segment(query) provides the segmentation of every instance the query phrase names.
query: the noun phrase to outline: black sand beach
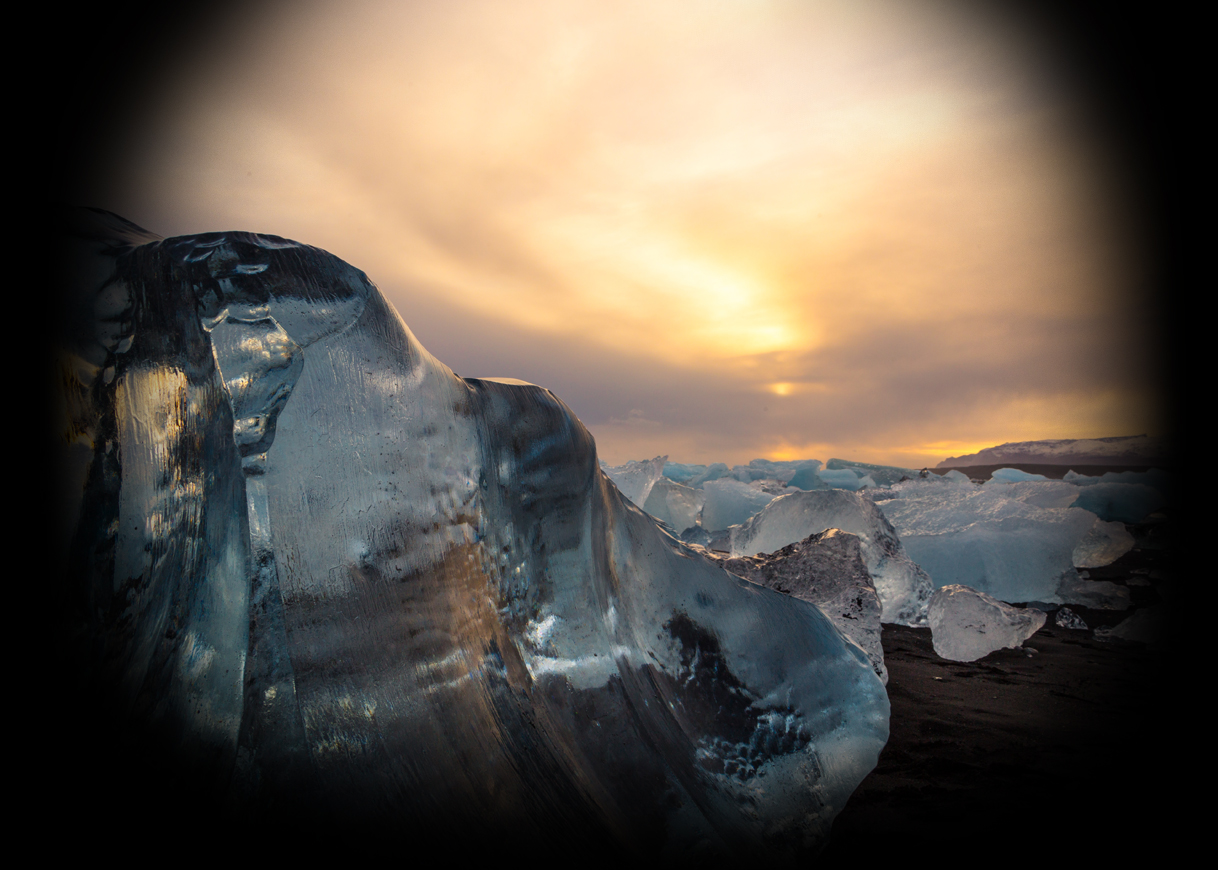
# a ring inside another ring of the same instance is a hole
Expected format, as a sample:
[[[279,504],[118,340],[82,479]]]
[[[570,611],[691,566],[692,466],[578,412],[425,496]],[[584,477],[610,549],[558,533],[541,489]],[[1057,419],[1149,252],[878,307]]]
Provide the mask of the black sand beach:
[[[939,855],[954,862],[1016,859],[1024,849],[1028,861],[1055,856],[1089,860],[1126,857],[1147,848],[1171,850],[1186,825],[1177,784],[1196,744],[1195,717],[1181,690],[1187,661],[1169,636],[1154,644],[1096,639],[1093,628],[1116,625],[1137,609],[1173,599],[1171,548],[1164,546],[1165,524],[1134,528],[1139,546],[1110,567],[1091,571],[1091,577],[1130,585],[1133,608],[1123,612],[1071,607],[1090,627],[1085,631],[1055,627],[1053,615],[1022,649],[1003,649],[972,663],[950,662],[934,654],[930,630],[885,624],[882,641],[890,675],[891,735],[877,767],[861,784],[835,822],[833,837],[822,858],[826,866],[852,866],[861,858],[891,859]]]

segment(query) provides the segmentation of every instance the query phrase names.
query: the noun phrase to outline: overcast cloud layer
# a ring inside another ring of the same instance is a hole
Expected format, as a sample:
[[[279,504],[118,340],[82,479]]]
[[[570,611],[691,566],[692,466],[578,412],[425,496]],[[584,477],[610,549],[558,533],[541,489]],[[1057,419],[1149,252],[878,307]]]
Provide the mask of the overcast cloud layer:
[[[834,456],[918,466],[1006,441],[1158,432],[1153,352],[1139,332],[1146,271],[1117,166],[1081,120],[1081,95],[1036,30],[962,4],[905,0],[685,2],[350,2],[266,5],[168,69],[143,125],[129,132],[123,161],[92,201],[166,236],[231,228],[273,233],[325,248],[369,273],[429,351],[465,376],[513,376],[551,387],[594,433],[601,456],[613,463],[665,453],[684,462]]]

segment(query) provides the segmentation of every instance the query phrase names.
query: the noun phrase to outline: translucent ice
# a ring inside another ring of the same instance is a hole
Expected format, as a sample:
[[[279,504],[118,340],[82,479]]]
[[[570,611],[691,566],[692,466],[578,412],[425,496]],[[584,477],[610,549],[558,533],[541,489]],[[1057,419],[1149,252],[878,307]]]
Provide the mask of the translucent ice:
[[[1062,607],[1057,612],[1055,616],[1055,626],[1072,630],[1086,630],[1088,627],[1086,623],[1078,614],[1066,607]]]
[[[723,478],[705,482],[703,488],[706,498],[702,509],[701,526],[708,530],[720,530],[745,522],[773,500],[775,495],[732,478]]]
[[[90,726],[135,735],[141,745],[174,747],[158,763],[179,768],[190,788],[273,832],[287,819],[296,826],[353,824],[431,843],[569,843],[617,856],[767,853],[804,859],[823,843],[835,813],[874,764],[887,736],[888,698],[866,655],[812,605],[745,582],[672,538],[600,473],[590,433],[551,392],[519,382],[460,378],[426,352],[363,273],[322,251],[272,236],[225,232],[160,241],[113,216],[95,215],[74,233],[80,253],[72,299],[87,302],[60,341],[67,424],[85,458],[79,491],[65,512],[74,519],[65,592],[74,670],[86,673],[112,703],[90,710]]]
[[[730,571],[753,582],[817,605],[843,633],[866,652],[876,672],[886,684],[888,679],[881,642],[881,604],[871,577],[864,562],[858,536],[835,529],[830,529],[771,553],[723,559],[722,563]]]
[[[934,485],[921,481],[908,481],[894,485],[886,494],[892,497],[876,503],[896,529],[909,556],[929,574],[935,586],[966,585],[1007,602],[1041,601],[1062,603],[1056,596],[1061,576],[1074,570],[1075,553],[1094,566],[1096,554],[1113,555],[1119,549],[1108,530],[1095,531],[1098,520],[1091,512],[1074,507],[1043,508],[1007,494],[1036,494],[1045,484]]]
[[[1143,522],[1151,513],[1164,507],[1167,501],[1160,491],[1147,485],[1102,481],[1091,485],[1083,486],[1078,493],[1074,506],[1088,510],[1098,515],[1101,519],[1129,523]]]
[[[701,510],[706,499],[706,493],[702,490],[684,486],[663,476],[654,485],[643,508],[653,516],[666,523],[678,534],[696,525]]]
[[[917,470],[899,467],[870,464],[841,459],[831,458],[826,464],[826,470],[833,470],[848,469],[853,471],[860,477],[868,477],[873,481],[873,485],[887,486],[905,479],[917,478],[920,474]]]
[[[1075,547],[1072,553],[1072,562],[1076,568],[1094,568],[1111,564],[1133,548],[1135,541],[1134,537],[1121,522],[1107,522],[1097,518],[1096,522]]]
[[[667,457],[661,455],[651,460],[639,461],[632,460],[621,466],[612,466],[600,465],[603,471],[626,497],[637,506],[642,507],[646,502],[655,483],[662,477]]]
[[[731,531],[730,544],[732,556],[748,556],[776,551],[808,536],[834,527],[860,537],[863,558],[873,580],[883,608],[882,621],[907,625],[925,624],[925,609],[932,591],[931,579],[907,555],[892,525],[869,499],[859,494],[840,490],[803,491],[778,497],[756,516]]]
[[[1043,481],[1049,479],[1043,475],[1012,468],[1000,468],[992,472],[991,476],[991,480],[1009,483],[1024,481]]]
[[[979,591],[960,585],[948,585],[936,590],[929,603],[928,616],[935,652],[945,659],[964,662],[975,661],[998,649],[1019,647],[1045,624],[1046,614],[1040,610],[1015,608]]]
[[[818,476],[823,483],[829,487],[851,491],[856,491],[867,486],[875,486],[875,482],[871,477],[860,474],[852,469],[844,468],[835,470],[826,469],[818,472]]]

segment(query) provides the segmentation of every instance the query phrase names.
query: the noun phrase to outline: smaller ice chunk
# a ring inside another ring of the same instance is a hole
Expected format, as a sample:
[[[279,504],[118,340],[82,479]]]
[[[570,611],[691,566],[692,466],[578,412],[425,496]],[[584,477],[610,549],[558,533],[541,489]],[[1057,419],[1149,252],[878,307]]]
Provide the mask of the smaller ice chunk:
[[[731,478],[716,479],[704,483],[705,501],[702,508],[701,521],[702,527],[710,531],[725,529],[745,522],[773,500],[776,495]]]
[[[1052,480],[1030,480],[1011,482],[992,479],[984,484],[984,490],[1039,508],[1053,509],[1070,507],[1078,499],[1079,491],[1077,487],[1067,482]]]
[[[1057,627],[1075,630],[1084,630],[1088,628],[1086,622],[1077,614],[1067,607],[1062,607],[1058,611],[1055,617],[1055,623]]]
[[[707,482],[724,478],[730,476],[731,471],[725,463],[717,462],[704,467],[702,471],[685,481],[686,485],[697,488],[701,487]]]
[[[1009,483],[1024,481],[1044,481],[1050,479],[1043,475],[1027,472],[1012,468],[1001,468],[992,472],[991,479]]]
[[[1134,547],[1135,539],[1122,522],[1106,522],[1098,517],[1095,524],[1091,529],[1075,547],[1072,555],[1073,563],[1076,568],[1094,568],[1109,565],[1128,552]]]
[[[972,482],[970,478],[965,474],[957,469],[952,469],[945,474],[941,475],[942,479],[963,484],[971,484]]]
[[[1095,609],[1124,610],[1130,606],[1130,593],[1126,587],[1112,582],[1082,579],[1074,571],[1067,571],[1062,576],[1055,596],[1064,603],[1075,604]]]
[[[767,554],[721,559],[721,563],[727,570],[752,582],[814,604],[821,609],[844,635],[863,649],[883,682],[887,684],[888,676],[881,643],[881,602],[863,559],[859,537],[836,529],[830,529]]]
[[[831,488],[852,491],[856,491],[868,485],[875,486],[875,482],[872,478],[859,475],[856,471],[848,468],[831,470],[827,469],[818,472],[818,476],[823,483]]]
[[[892,466],[878,465],[847,460],[832,458],[826,464],[826,470],[835,470],[848,469],[854,471],[859,478],[868,478],[872,480],[874,485],[888,486],[906,479],[914,479],[920,477],[920,471],[912,469]]]
[[[699,513],[706,499],[706,493],[702,490],[692,488],[676,482],[666,477],[661,477],[653,486],[644,506],[644,510],[670,526],[678,534],[696,525]]]
[[[946,659],[963,662],[975,661],[998,649],[1019,647],[1045,624],[1046,614],[1040,610],[1016,608],[967,586],[951,585],[939,588],[930,599],[928,617],[932,633],[932,644],[937,654]]]
[[[643,508],[655,483],[662,477],[667,457],[660,456],[650,460],[640,461],[632,460],[620,466],[608,466],[602,465],[602,469],[627,499],[639,507]]]
[[[667,479],[684,484],[694,477],[706,470],[707,466],[703,465],[677,463],[669,461],[664,464],[663,475]]]
[[[808,491],[828,488],[828,484],[823,481],[818,473],[820,465],[818,461],[815,466],[809,466],[799,469],[787,482],[788,486],[804,491]]]

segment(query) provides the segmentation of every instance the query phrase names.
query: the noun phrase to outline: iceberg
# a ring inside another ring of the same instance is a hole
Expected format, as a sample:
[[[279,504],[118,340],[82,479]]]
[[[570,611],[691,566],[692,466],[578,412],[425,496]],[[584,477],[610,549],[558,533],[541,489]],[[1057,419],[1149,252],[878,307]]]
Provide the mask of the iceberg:
[[[754,517],[730,530],[730,553],[734,557],[771,553],[814,534],[834,528],[859,536],[862,556],[882,604],[882,621],[906,625],[925,625],[927,603],[933,591],[931,579],[907,554],[893,526],[871,500],[860,494],[841,490],[817,490],[791,493],[776,498]]]
[[[719,855],[805,859],[823,845],[834,817],[875,762],[888,736],[888,698],[869,658],[815,606],[745,581],[670,535],[600,472],[591,434],[552,392],[523,382],[459,377],[427,352],[363,273],[324,251],[274,236],[230,232],[160,239],[110,214],[90,212],[72,230],[74,312],[58,343],[66,460],[76,486],[63,512],[73,527],[65,563],[68,662],[109,702],[94,713],[94,727],[138,737],[210,804],[256,825],[392,831],[399,839],[487,848],[575,848],[631,858]]]

